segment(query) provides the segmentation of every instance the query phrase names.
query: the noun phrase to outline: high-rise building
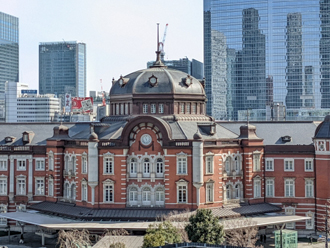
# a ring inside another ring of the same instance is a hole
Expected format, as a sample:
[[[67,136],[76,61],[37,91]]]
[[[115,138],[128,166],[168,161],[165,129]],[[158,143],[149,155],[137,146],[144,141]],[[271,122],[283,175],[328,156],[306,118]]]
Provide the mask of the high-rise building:
[[[86,44],[81,42],[73,41],[68,42],[62,41],[64,42],[47,42],[39,44],[39,94],[54,94],[60,97],[69,92],[71,96],[86,97]]]
[[[188,58],[182,58],[178,60],[162,60],[163,64],[169,68],[178,70],[186,73],[198,79],[202,79],[203,77],[203,63],[197,60],[194,59],[193,58],[191,62]],[[147,68],[149,68],[156,62],[154,61],[151,61],[147,62]]]
[[[19,82],[19,18],[0,12],[0,93],[4,93],[5,89],[5,82],[10,81]]]
[[[247,109],[254,109],[266,113],[266,105],[270,106],[277,102],[281,102],[288,111],[317,111],[323,108],[330,108],[330,0],[322,0],[318,1],[312,0],[293,1],[285,0],[239,0],[235,1],[227,0],[204,0],[204,66],[206,79],[205,88],[208,100],[207,113],[218,119],[213,113],[218,106],[212,105],[213,99],[219,98],[226,99],[227,120],[238,118],[238,111],[245,113]],[[214,64],[213,57],[219,56],[219,48],[228,50],[223,55],[227,64],[226,74],[219,73],[222,62]],[[212,34],[217,32],[222,33],[224,42],[215,47]],[[226,90],[215,90],[217,81],[221,86],[222,82],[226,82]]]

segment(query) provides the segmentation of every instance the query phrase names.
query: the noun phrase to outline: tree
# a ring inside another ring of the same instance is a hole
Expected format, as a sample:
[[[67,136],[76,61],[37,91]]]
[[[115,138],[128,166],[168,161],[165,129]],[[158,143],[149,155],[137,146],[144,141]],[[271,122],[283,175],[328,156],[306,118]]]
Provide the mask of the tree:
[[[143,245],[144,248],[148,247],[161,246],[165,245],[166,243],[169,244],[178,243],[182,242],[182,239],[178,229],[172,225],[173,224],[168,221],[164,221],[164,222],[158,224],[150,225],[146,232],[148,233],[144,236]]]
[[[125,243],[119,242],[115,242],[117,243],[110,244],[109,248],[126,248],[126,247]]]
[[[225,233],[226,241],[229,245],[243,247],[255,247],[255,245],[257,241],[258,227],[256,227],[256,223],[251,220],[252,219],[242,218],[238,218],[236,219],[225,220],[225,224],[226,229]]]
[[[85,247],[87,247],[92,244],[89,238],[89,232],[86,230],[81,230],[83,231],[76,230],[68,231],[60,230],[58,236],[58,241],[57,243],[59,248],[76,248],[81,247],[79,248]]]
[[[224,233],[223,226],[219,224],[219,219],[213,215],[211,210],[207,209],[198,209],[195,215],[192,215],[189,219],[189,224],[185,228],[189,238],[193,242],[197,242],[211,244],[221,244],[224,240]]]

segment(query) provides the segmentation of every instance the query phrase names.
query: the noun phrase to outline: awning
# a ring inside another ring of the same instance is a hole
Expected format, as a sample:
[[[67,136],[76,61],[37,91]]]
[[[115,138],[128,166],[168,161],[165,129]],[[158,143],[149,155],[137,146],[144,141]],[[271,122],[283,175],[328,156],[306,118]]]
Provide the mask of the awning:
[[[97,222],[87,221],[76,221],[69,219],[60,218],[34,212],[10,212],[8,213],[1,213],[0,217],[38,226],[45,228],[58,230],[63,229],[67,230],[72,229],[114,229],[137,230],[145,230],[152,224],[156,224],[160,222],[117,222],[101,221]],[[253,225],[254,226],[259,226],[278,225],[291,222],[297,222],[304,221],[311,218],[307,217],[294,215],[263,215],[259,216],[239,219],[236,219],[239,221],[235,223],[235,227],[226,223],[227,220],[223,222],[225,230],[228,230],[237,228],[241,228]],[[248,221],[240,221],[238,220],[250,220]]]

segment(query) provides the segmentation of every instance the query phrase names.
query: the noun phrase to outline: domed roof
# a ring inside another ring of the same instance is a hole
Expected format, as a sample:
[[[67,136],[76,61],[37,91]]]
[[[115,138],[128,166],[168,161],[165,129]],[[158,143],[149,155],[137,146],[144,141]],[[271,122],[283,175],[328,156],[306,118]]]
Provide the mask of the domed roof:
[[[201,83],[196,79],[186,73],[176,70],[168,68],[164,66],[157,66],[137,71],[129,74],[121,78],[114,82],[110,91],[110,96],[121,95],[144,94],[192,94],[205,95],[204,89]]]

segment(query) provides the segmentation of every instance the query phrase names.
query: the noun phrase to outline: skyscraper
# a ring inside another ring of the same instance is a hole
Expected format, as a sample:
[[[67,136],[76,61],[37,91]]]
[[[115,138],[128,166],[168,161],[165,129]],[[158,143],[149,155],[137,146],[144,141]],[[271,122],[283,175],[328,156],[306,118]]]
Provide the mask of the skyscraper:
[[[218,119],[213,113],[217,106],[212,104],[213,100],[219,98],[226,99],[226,108],[227,114],[225,119],[238,119],[238,112],[246,113],[247,108],[266,113],[266,105],[272,105],[271,101],[283,103],[288,111],[295,113],[302,110],[330,108],[330,0],[322,0],[318,1],[312,0],[293,1],[285,0],[239,0],[235,1],[227,0],[204,0],[204,63],[206,82],[205,87],[208,100],[207,113]],[[223,46],[228,51],[224,54],[227,74],[218,73],[223,63],[214,64],[213,56],[219,56],[219,49],[223,50]],[[214,32],[222,33],[224,42],[215,47],[211,36]],[[226,90],[216,90],[215,83],[221,84],[226,81]],[[289,116],[293,119],[296,116]]]
[[[0,93],[5,93],[5,82],[10,81],[19,82],[19,18],[0,12]]]
[[[59,96],[69,93],[73,96],[84,97],[86,96],[86,44],[81,42],[74,41],[68,42],[62,41],[64,42],[48,42],[39,44],[39,94],[55,94]]]

